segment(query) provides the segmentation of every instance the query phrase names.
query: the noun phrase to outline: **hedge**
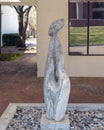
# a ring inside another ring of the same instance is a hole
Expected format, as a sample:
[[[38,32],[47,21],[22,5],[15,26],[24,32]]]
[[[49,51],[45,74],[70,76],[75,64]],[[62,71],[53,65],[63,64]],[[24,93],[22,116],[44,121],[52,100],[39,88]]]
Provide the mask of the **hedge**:
[[[12,34],[3,34],[2,38],[3,40],[3,46],[17,46],[21,44],[21,42],[22,42],[20,37],[19,34],[15,33],[10,33]]]

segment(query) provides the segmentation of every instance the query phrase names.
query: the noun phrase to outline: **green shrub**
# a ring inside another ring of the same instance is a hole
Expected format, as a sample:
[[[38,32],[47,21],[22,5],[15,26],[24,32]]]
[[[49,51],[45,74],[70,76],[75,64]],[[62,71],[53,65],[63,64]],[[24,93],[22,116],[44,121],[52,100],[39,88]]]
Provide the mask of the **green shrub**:
[[[11,34],[13,33],[9,34],[3,34],[2,38],[3,40],[3,46],[17,46],[21,44],[21,42],[22,42],[20,37],[19,34],[15,33]]]

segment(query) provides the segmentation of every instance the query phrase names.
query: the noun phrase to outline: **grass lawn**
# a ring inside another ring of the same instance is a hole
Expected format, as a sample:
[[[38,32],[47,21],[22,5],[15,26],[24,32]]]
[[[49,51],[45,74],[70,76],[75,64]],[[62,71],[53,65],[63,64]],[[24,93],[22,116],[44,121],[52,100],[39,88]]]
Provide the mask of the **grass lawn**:
[[[87,43],[87,27],[71,27],[70,30],[70,42],[71,44],[69,45],[73,46],[86,45]],[[89,36],[90,40],[89,38],[90,45],[104,45],[104,26],[91,26],[90,29],[90,38]]]
[[[0,54],[0,61],[10,61],[15,60],[24,55],[22,54]]]

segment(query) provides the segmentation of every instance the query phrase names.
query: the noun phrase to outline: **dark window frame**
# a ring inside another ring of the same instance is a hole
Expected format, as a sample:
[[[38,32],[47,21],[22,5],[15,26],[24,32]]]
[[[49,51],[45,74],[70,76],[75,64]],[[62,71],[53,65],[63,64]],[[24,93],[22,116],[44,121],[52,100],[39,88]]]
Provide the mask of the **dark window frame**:
[[[87,53],[85,54],[79,54],[80,52],[77,54],[78,53],[74,54],[74,52],[71,52],[70,49],[71,45],[70,47],[70,24],[69,26],[70,22],[70,16],[69,12],[70,4],[70,0],[68,2],[68,54],[71,56],[104,56],[104,54],[100,54],[94,53],[96,54],[91,54],[89,53],[90,45],[90,39],[89,38],[90,34],[90,30],[89,32],[90,28],[90,1],[87,1],[87,16],[88,14],[87,21],[87,34],[86,32],[87,40],[87,46],[86,44],[87,50],[86,49]]]

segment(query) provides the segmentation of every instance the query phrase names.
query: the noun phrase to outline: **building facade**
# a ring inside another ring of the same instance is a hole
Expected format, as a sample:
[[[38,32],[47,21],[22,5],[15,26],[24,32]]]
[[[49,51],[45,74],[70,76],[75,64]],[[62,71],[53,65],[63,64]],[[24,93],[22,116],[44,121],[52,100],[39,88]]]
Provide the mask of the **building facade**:
[[[2,20],[1,23],[2,23],[1,30],[2,34],[0,35],[13,33],[18,33],[18,17],[16,12],[14,8],[12,7],[14,6],[1,6],[1,14],[2,12],[1,19]]]
[[[59,37],[62,45],[64,57],[65,59],[65,69],[68,75],[72,77],[104,77],[104,56],[69,56],[68,53],[68,3],[69,5],[68,0],[44,0],[29,0],[22,3],[23,2],[17,3],[14,4],[29,5],[36,5],[37,7],[37,46],[37,59],[38,77],[42,77],[44,76],[45,62],[46,64],[47,54],[48,48],[50,39],[48,35],[48,30],[50,25],[52,21],[62,18],[66,19],[65,20],[65,25],[59,33]],[[13,4],[15,3],[11,3],[7,2],[9,3],[0,3],[2,4],[6,4],[8,5]]]
[[[91,3],[85,2],[69,2],[69,21],[71,22],[71,26],[77,27],[78,26],[86,26],[87,24],[88,14],[89,12],[90,26],[104,26],[104,21],[103,23],[104,17],[104,2],[89,2]]]

